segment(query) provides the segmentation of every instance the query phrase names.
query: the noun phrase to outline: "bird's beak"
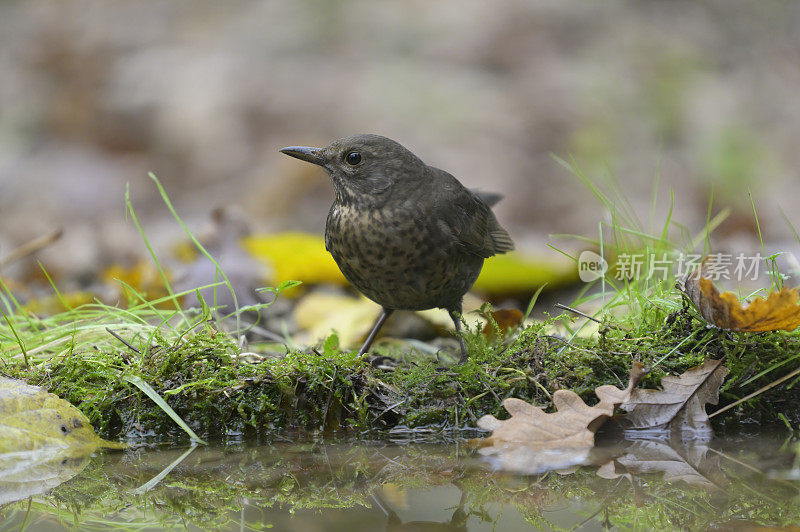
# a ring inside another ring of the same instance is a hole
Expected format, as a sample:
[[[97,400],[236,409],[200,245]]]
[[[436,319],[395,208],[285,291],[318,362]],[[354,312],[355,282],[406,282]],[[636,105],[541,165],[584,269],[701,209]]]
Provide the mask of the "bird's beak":
[[[280,152],[295,158],[308,162],[322,166],[325,164],[325,160],[322,155],[322,149],[320,148],[296,146],[290,146],[280,150]]]

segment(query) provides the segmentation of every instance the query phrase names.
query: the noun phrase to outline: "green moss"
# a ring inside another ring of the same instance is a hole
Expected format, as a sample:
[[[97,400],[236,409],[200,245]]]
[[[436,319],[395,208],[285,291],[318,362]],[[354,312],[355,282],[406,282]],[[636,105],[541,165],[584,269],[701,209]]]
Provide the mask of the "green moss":
[[[725,357],[730,374],[721,392],[721,403],[731,403],[795,369],[800,358],[800,335],[794,333],[738,334],[707,328],[687,308],[667,316],[661,312],[642,313],[635,329],[607,321],[596,336],[567,339],[545,333],[552,320],[504,335],[486,335],[476,330],[466,332],[470,361],[461,366],[443,367],[430,358],[416,357],[417,363],[400,363],[391,371],[372,367],[355,353],[339,351],[336,337],[327,338],[320,351],[293,352],[249,364],[240,358],[238,346],[226,335],[209,328],[175,338],[162,331],[152,334],[142,355],[122,345],[94,349],[96,344],[76,341],[64,354],[28,367],[21,363],[7,363],[1,373],[43,387],[77,405],[105,437],[154,433],[175,439],[185,437],[168,415],[123,377],[135,374],[150,384],[199,435],[218,439],[232,433],[259,436],[286,429],[309,430],[316,433],[385,431],[399,426],[440,430],[472,428],[483,414],[504,415],[501,404],[505,398],[516,397],[549,408],[553,391],[564,388],[577,392],[589,405],[597,401],[593,390],[604,383],[625,387],[632,360],[655,366],[642,385],[657,388],[663,375],[680,373],[708,358]],[[739,423],[782,424],[781,415],[795,426],[800,420],[795,406],[800,396],[790,380],[728,412],[719,422],[734,427]]]

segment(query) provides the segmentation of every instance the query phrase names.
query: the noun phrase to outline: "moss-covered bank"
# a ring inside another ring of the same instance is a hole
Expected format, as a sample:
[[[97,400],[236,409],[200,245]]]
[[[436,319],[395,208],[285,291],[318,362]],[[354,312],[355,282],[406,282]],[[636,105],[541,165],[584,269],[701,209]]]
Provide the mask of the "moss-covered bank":
[[[600,384],[624,385],[632,359],[656,365],[642,385],[655,388],[664,374],[681,372],[707,358],[725,357],[730,373],[721,392],[721,405],[732,402],[791,372],[800,362],[800,335],[793,333],[736,334],[706,327],[686,309],[666,317],[653,314],[632,333],[609,322],[590,338],[567,338],[546,334],[548,323],[541,323],[500,336],[473,331],[467,334],[470,362],[462,366],[446,366],[422,355],[398,363],[394,368],[376,367],[352,353],[340,353],[332,336],[317,350],[265,357],[241,356],[236,344],[227,336],[209,329],[172,340],[157,332],[148,339],[151,347],[141,354],[113,339],[98,349],[84,341],[42,362],[27,366],[18,359],[0,366],[0,373],[43,387],[77,405],[105,437],[154,434],[184,437],[171,419],[125,377],[136,374],[150,384],[199,435],[218,439],[234,433],[254,437],[292,428],[319,433],[443,430],[473,428],[478,417],[488,413],[502,416],[500,403],[507,397],[518,397],[546,408],[555,389],[573,389],[589,403],[596,401],[592,390]],[[793,378],[714,419],[727,429],[750,425],[781,424],[800,425],[799,394]],[[123,328],[116,330],[123,337],[130,332]]]

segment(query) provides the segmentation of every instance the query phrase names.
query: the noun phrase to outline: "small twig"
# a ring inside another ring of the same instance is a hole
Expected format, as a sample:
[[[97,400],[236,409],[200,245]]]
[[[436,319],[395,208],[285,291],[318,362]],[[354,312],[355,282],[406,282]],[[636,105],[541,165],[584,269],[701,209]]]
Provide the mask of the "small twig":
[[[554,307],[571,312],[585,318],[595,322],[601,325],[604,325],[604,322],[582,312],[578,310],[562,304],[557,302]],[[611,323],[605,323],[606,326],[613,328],[617,330],[622,330],[617,326]]]
[[[698,329],[691,334],[685,338],[672,349],[667,353],[651,365],[651,369],[657,367],[660,363],[671,355],[682,345],[693,337],[700,330]]]
[[[552,396],[546,388],[536,379],[529,378],[538,388],[542,390],[549,400],[552,402],[553,398]]]
[[[59,228],[44,235],[33,239],[11,251],[8,255],[0,258],[0,268],[22,259],[48,246],[60,238],[63,233],[63,229]]]
[[[554,307],[571,312],[590,320],[595,322],[602,325],[602,321],[599,320],[580,311],[576,309],[567,306],[560,303],[555,303]]]
[[[456,392],[458,396],[461,400],[466,411],[470,416],[474,422],[478,419],[474,412],[472,410],[468,405],[466,401],[460,392]]]
[[[723,452],[720,451],[713,448],[709,447],[709,450],[726,459],[762,476],[762,477],[766,477],[765,472],[751,465],[736,459]],[[771,479],[777,481],[783,485],[793,488],[796,491],[800,490],[794,483],[781,479]]]
[[[382,411],[375,417],[375,421],[376,421],[381,418],[384,414],[403,404],[408,400],[404,399],[394,404],[387,407]]]
[[[254,324],[249,324],[243,321],[242,323],[244,328],[249,332],[255,333],[271,341],[284,344],[286,343],[286,339],[284,337],[277,334],[264,328]]]
[[[106,326],[106,331],[129,348],[131,350],[137,354],[141,355],[141,351],[133,346],[118,334]]]
[[[767,391],[772,388],[793,377],[800,374],[800,368],[797,369],[750,394],[722,408],[707,416],[711,418],[732,408]]]
[[[567,346],[573,349],[588,352],[593,352],[588,349],[582,348],[574,345],[568,340],[564,338],[560,337],[556,335],[544,335],[541,337],[553,339],[561,342]]]
[[[492,394],[498,403],[498,404],[502,403],[502,401],[493,389],[487,385],[485,381],[482,380],[484,379],[478,378],[479,382]]]

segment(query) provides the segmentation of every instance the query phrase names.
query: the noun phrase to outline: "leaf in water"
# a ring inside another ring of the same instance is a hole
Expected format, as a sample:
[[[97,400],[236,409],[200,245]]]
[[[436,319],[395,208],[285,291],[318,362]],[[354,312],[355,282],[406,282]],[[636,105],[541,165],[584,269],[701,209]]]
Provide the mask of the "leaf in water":
[[[68,402],[42,389],[14,379],[0,378],[0,453],[12,453],[45,449],[55,452],[68,450],[75,455],[91,452],[99,447],[120,448],[125,445],[100,439],[94,432],[87,418],[76,408]]]
[[[669,440],[639,440],[631,442],[625,449],[625,453],[600,467],[597,474],[604,478],[615,478],[621,476],[663,473],[663,479],[667,482],[684,482],[691,486],[698,487],[712,491],[726,488],[729,482],[719,463],[719,455],[711,453],[706,442],[695,441],[685,442],[676,437]]]
[[[595,463],[592,444],[571,446],[555,446],[549,448],[521,443],[504,443],[482,448],[477,451],[487,458],[493,468],[508,471],[512,471],[524,474],[539,474],[550,471],[567,474],[575,472],[576,466],[591,465]]]
[[[713,326],[728,330],[746,332],[762,332],[780,330],[792,331],[800,325],[800,306],[798,302],[800,295],[797,288],[790,289],[784,288],[777,292],[770,292],[766,298],[756,298],[748,306],[743,307],[734,293],[730,292],[720,293],[708,276],[714,263],[710,256],[704,259],[699,268],[686,274],[676,282],[676,287],[688,297],[697,308],[704,319]]]
[[[668,428],[680,430],[710,431],[708,417],[705,411],[706,403],[717,404],[719,389],[728,371],[722,364],[722,360],[707,359],[702,365],[690,369],[679,376],[666,376],[662,378],[662,390],[644,389],[636,389],[620,407],[628,413],[616,419],[623,429],[659,429]]]
[[[490,415],[485,415],[476,422],[481,429],[492,431],[492,436],[480,442],[483,446],[493,445],[497,446],[512,443],[522,443],[529,446],[550,449],[567,446],[591,446],[594,442],[594,434],[605,421],[612,416],[617,405],[628,401],[634,388],[645,374],[641,363],[633,362],[628,387],[623,391],[612,385],[606,385],[596,388],[595,392],[600,400],[595,406],[588,407],[578,395],[568,390],[557,390],[553,396],[553,402],[557,412],[546,413],[541,409],[515,398],[506,399],[502,404],[511,415],[509,419],[501,421]]]
[[[84,453],[74,456],[64,450],[45,449],[18,452],[0,453],[0,507],[8,503],[24,499],[47,491],[70,479],[83,470],[90,460],[91,453]]]

